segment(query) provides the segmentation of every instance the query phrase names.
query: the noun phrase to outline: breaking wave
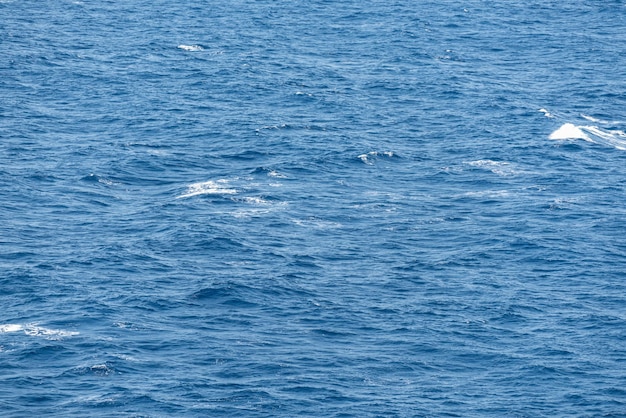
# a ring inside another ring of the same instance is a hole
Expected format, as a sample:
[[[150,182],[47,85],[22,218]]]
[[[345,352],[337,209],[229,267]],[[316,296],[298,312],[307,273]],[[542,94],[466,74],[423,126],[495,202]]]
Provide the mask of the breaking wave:
[[[41,337],[46,339],[55,340],[65,337],[69,337],[79,335],[79,332],[69,331],[65,330],[51,329],[39,326],[35,324],[4,324],[0,326],[0,333],[5,333],[22,332],[27,335],[32,336]]]
[[[605,146],[613,147],[620,150],[626,150],[626,133],[622,128],[626,122],[616,121],[611,121],[591,116],[581,113],[580,117],[588,122],[592,122],[593,125],[581,123],[577,124],[570,122],[563,123],[559,128],[555,130],[549,135],[549,139],[554,140],[577,140],[579,139]],[[547,117],[554,117],[551,113],[544,109],[539,109]]]

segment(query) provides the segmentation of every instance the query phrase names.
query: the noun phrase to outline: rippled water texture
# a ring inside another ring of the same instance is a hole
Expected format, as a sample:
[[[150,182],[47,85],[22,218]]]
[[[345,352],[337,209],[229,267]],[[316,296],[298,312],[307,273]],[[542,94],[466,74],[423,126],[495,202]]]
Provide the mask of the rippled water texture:
[[[146,2],[0,0],[0,407],[3,416],[463,416],[624,416],[626,409],[626,283],[626,195],[626,7],[623,1],[419,1],[282,1]]]

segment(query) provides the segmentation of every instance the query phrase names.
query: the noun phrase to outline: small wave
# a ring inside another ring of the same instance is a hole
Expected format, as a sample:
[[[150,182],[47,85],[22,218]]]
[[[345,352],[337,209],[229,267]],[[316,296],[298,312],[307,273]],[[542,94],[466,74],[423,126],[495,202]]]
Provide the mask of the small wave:
[[[89,370],[93,375],[107,376],[112,373],[113,373],[113,369],[111,368],[106,364],[97,364],[90,367],[89,366]]]
[[[250,204],[261,205],[267,205],[271,204],[271,202],[260,197],[245,197],[241,199],[241,200],[246,203]]]
[[[612,121],[602,119],[592,116],[584,114],[581,113],[580,116],[585,119],[591,122],[603,125],[613,126],[616,125],[622,125],[626,123],[626,122],[614,120]]]
[[[228,283],[216,283],[215,286],[203,288],[190,295],[190,299],[195,302],[217,304],[231,306],[241,308],[249,308],[257,306],[258,295],[256,290],[247,286],[230,282]]]
[[[279,124],[273,125],[266,125],[259,128],[255,129],[256,134],[266,131],[281,130],[291,128],[291,126],[283,123],[284,124],[277,125]]]
[[[582,126],[581,129],[583,129],[593,136],[593,142],[594,142],[606,145],[609,145],[621,150],[626,150],[626,133],[620,130],[607,130],[600,128],[596,126]]]
[[[182,44],[177,47],[179,49],[181,49],[187,51],[201,51],[205,49],[202,46],[198,45],[186,45]]]
[[[237,201],[246,205],[237,210],[229,212],[230,215],[239,219],[248,219],[254,217],[264,216],[277,210],[282,210],[288,206],[288,202],[280,202],[271,200],[267,200],[260,197],[245,197],[241,199],[237,199]]]
[[[123,329],[134,330],[140,330],[141,328],[133,323],[129,322],[122,321],[118,322],[113,323],[113,326]]]
[[[59,339],[65,337],[69,337],[79,335],[79,332],[51,329],[37,326],[36,324],[5,324],[0,326],[0,333],[7,333],[23,331],[26,335],[40,337],[53,340]]]
[[[23,330],[23,326],[18,324],[6,324],[0,326],[0,332],[2,333],[15,332]]]
[[[503,198],[509,197],[511,194],[509,190],[487,190],[483,191],[468,192],[461,195],[462,197],[477,198],[502,199]]]
[[[550,134],[549,139],[554,140],[579,139],[583,139],[587,141],[591,141],[591,139],[577,126],[571,123],[564,123],[561,127]]]
[[[287,178],[287,176],[274,170],[275,169],[264,167],[258,167],[252,171],[252,174],[264,174],[269,177],[278,178]]]
[[[302,227],[311,227],[315,229],[325,230],[328,229],[336,229],[344,227],[341,223],[330,221],[325,220],[314,217],[311,217],[306,219],[292,219],[291,221],[295,224]]]
[[[278,171],[270,170],[267,175],[270,177],[279,178],[287,178],[287,176],[283,174],[276,172]]]
[[[100,176],[92,173],[80,179],[82,180],[82,181],[94,183],[99,183],[104,184],[109,186],[114,185],[113,181],[105,177]]]
[[[580,203],[580,198],[556,198],[550,203],[549,208],[551,210],[559,210],[568,209]]]
[[[544,116],[550,118],[554,118],[554,115],[552,114],[547,110],[543,108],[542,108],[538,111],[544,113]]]
[[[581,114],[581,117],[591,122],[598,123],[609,123],[608,121],[604,121],[595,117],[583,114]]]
[[[178,196],[177,195],[177,199],[190,197],[200,195],[215,194],[219,195],[230,194],[236,194],[238,190],[224,186],[229,182],[223,179],[215,181],[210,180],[208,181],[190,184],[187,188],[186,192]]]
[[[474,167],[475,167],[491,171],[493,173],[502,176],[508,176],[513,175],[518,173],[509,162],[503,162],[490,160],[478,160],[465,163]]]
[[[108,376],[115,373],[115,371],[108,362],[104,362],[106,363],[75,367],[70,370],[68,370],[67,374],[80,375]]]
[[[590,142],[613,147],[617,149],[626,150],[626,132],[619,130],[611,130],[592,125],[583,125],[577,126],[571,123],[565,123],[558,129],[550,134],[549,139],[556,140],[564,140],[581,139]]]
[[[376,151],[372,151],[367,153],[356,156],[364,163],[368,165],[373,165],[376,160],[381,157],[386,158],[394,158],[398,155],[391,151],[386,151],[382,152]]]

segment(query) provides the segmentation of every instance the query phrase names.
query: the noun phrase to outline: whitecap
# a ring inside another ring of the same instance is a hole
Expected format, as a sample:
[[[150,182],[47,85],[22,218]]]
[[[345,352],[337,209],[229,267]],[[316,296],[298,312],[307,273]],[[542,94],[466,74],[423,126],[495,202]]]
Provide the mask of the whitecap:
[[[187,51],[201,51],[205,49],[202,46],[198,45],[186,45],[182,44],[177,47],[179,49],[181,49]]]
[[[497,167],[506,166],[510,164],[511,163],[506,162],[496,161],[487,159],[485,160],[477,160],[466,163],[472,166],[484,168],[487,167]]]
[[[19,324],[5,324],[0,326],[0,333],[16,332],[23,331],[26,335],[33,336],[42,337],[48,339],[59,339],[64,337],[68,337],[72,336],[79,335],[79,332],[69,331],[64,330],[52,329],[47,328],[38,326],[35,324],[27,324],[23,325]]]
[[[626,133],[620,130],[608,130],[602,129],[596,126],[581,126],[581,129],[583,129],[593,136],[594,142],[615,147],[617,149],[622,150],[626,150]]]
[[[373,164],[372,160],[371,162],[371,157],[372,153],[367,153],[369,154],[362,154],[357,156],[362,162],[369,165]]]
[[[114,353],[113,356],[121,360],[132,362],[139,362],[140,360],[136,357],[121,353]]]
[[[284,129],[288,127],[286,124],[281,124],[279,125],[266,125],[259,128],[255,129],[255,132],[259,133],[266,130],[277,130]]]
[[[475,198],[486,198],[493,199],[504,198],[510,196],[510,190],[484,190],[486,191],[482,191],[466,192],[460,196],[466,197]]]
[[[208,181],[190,184],[187,188],[186,192],[176,197],[179,198],[186,198],[199,195],[215,194],[219,195],[232,194],[237,194],[237,189],[229,188],[225,186],[229,181],[222,179],[215,181],[210,180]]]
[[[0,325],[0,333],[16,332],[19,331],[23,330],[23,326],[19,324],[3,324],[5,325]]]
[[[242,201],[249,204],[260,205],[267,205],[271,204],[271,202],[262,198],[258,197],[246,197],[242,198]]]
[[[62,330],[50,329],[42,327],[34,326],[28,326],[23,330],[27,335],[43,337],[49,339],[54,339],[79,335],[79,333],[77,332]]]
[[[372,151],[367,153],[359,155],[356,157],[359,159],[364,163],[368,165],[373,165],[374,161],[379,157],[383,157],[392,158],[396,156],[395,152],[389,151],[385,151],[381,152],[377,151]]]
[[[557,130],[552,133],[549,137],[549,139],[557,140],[578,139],[582,139],[589,142],[607,146],[611,146],[620,150],[626,150],[626,134],[624,131],[615,129],[604,129],[594,125],[585,125],[577,126],[570,123],[566,123]]]
[[[269,177],[280,178],[287,178],[287,176],[283,174],[277,172],[277,171],[272,170],[267,173],[267,174]]]
[[[478,160],[465,163],[471,166],[488,170],[495,174],[502,176],[508,176],[513,175],[518,173],[509,162],[497,161],[489,160]]]
[[[581,203],[580,198],[573,198],[567,197],[569,198],[557,198],[553,199],[549,206],[549,210],[556,210],[567,209]]]
[[[268,200],[258,197],[250,196],[248,197],[244,197],[235,201],[246,204],[242,209],[228,213],[233,217],[242,219],[262,216],[270,213],[276,210],[281,210],[288,206],[288,202],[283,202]]]
[[[547,110],[543,108],[542,108],[538,110],[540,111],[539,112],[545,113],[544,114],[544,116],[549,118],[553,118],[554,116]]]
[[[107,376],[115,372],[105,363],[102,364],[96,364],[89,367],[88,368],[89,372],[93,374],[103,376]]]
[[[581,113],[581,117],[591,122],[598,123],[605,123],[605,124],[609,123],[608,121],[604,121],[600,119],[596,118],[592,116],[586,115]]]
[[[580,128],[571,123],[565,123],[558,129],[550,134],[549,139],[554,140],[579,139],[581,139],[592,142],[591,138],[583,132]]]
[[[602,119],[592,116],[581,113],[580,116],[586,120],[594,123],[599,124],[606,126],[609,126],[622,125],[626,122],[617,120],[613,120],[613,121]]]

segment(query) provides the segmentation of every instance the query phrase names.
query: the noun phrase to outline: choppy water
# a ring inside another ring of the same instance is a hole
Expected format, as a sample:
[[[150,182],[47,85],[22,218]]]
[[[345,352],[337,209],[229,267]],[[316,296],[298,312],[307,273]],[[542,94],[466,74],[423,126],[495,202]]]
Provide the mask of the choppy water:
[[[626,416],[626,133],[626,6],[623,1],[291,1],[47,1],[1,0],[0,13],[0,406],[4,416]]]

